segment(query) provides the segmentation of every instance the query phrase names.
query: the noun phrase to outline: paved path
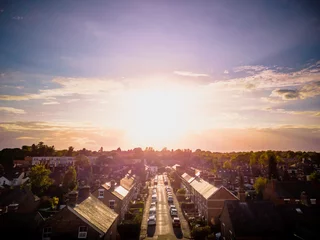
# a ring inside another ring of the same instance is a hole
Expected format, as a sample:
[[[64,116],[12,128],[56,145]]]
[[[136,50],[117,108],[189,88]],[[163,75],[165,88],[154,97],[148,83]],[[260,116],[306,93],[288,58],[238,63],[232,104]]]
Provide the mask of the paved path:
[[[147,222],[151,200],[152,187],[149,189],[150,193],[145,205],[145,209],[141,227],[141,232],[140,239],[147,239],[151,240],[152,239],[165,240],[182,239],[186,239],[190,237],[190,232],[188,227],[189,226],[185,227],[185,223],[187,224],[182,215],[181,211],[175,196],[174,198],[174,202],[177,208],[179,213],[179,217],[182,222],[182,228],[172,228],[172,219],[169,212],[169,206],[167,200],[167,195],[164,184],[162,175],[159,175],[158,179],[157,192],[157,215],[156,213],[157,221],[156,226],[147,226]],[[185,233],[187,238],[183,238]]]

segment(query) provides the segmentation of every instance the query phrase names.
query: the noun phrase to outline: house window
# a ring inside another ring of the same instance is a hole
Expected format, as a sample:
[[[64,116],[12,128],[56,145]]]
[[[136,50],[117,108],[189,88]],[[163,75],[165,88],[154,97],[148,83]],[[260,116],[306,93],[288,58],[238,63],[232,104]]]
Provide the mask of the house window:
[[[310,199],[311,204],[316,204],[316,199]]]
[[[109,200],[109,207],[114,210],[115,208],[115,200]]]
[[[99,190],[99,192],[98,190],[99,194],[98,198],[104,198],[104,190]]]
[[[45,227],[44,229],[43,227],[43,231],[42,238],[44,240],[50,240],[50,239],[52,232],[52,227]]]
[[[88,229],[87,226],[81,226],[79,227],[78,238],[81,239],[87,238],[87,233]]]

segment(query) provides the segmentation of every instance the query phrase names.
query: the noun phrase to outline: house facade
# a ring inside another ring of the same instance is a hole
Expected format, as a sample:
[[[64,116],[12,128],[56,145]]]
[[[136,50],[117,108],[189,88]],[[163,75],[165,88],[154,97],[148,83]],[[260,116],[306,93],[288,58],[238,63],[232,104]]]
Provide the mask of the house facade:
[[[117,235],[117,228],[116,224],[118,216],[115,212],[92,195],[85,199],[85,200],[78,204],[73,204],[73,200],[69,202],[68,206],[65,207],[59,212],[45,221],[39,232],[40,239],[44,240],[79,239],[94,239],[115,240]]]
[[[182,182],[183,186],[187,189],[188,194],[197,207],[199,213],[204,217],[207,222],[212,224],[216,224],[219,219],[218,218],[222,211],[225,200],[238,200],[238,198],[229,191],[229,190],[222,186],[218,187],[206,181],[199,177],[192,177],[185,172],[182,176]]]
[[[96,190],[92,194],[105,204],[105,205],[114,210],[119,216],[119,220],[123,220],[126,213],[130,204],[130,201],[134,198],[136,191],[136,183],[133,178],[125,177],[120,180],[120,184],[117,184],[113,181],[107,182],[103,184]]]

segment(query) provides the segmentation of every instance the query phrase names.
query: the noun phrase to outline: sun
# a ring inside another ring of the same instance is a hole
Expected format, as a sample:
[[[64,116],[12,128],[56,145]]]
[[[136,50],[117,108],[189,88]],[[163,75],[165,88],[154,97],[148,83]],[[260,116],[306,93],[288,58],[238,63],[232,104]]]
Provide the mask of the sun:
[[[132,116],[130,117],[130,121],[129,137],[133,144],[143,146],[152,146],[161,148],[175,141],[180,137],[184,130],[183,118],[184,118],[186,110],[185,99],[183,95],[176,91],[164,90],[147,90],[136,92],[134,97],[132,98],[131,109]]]

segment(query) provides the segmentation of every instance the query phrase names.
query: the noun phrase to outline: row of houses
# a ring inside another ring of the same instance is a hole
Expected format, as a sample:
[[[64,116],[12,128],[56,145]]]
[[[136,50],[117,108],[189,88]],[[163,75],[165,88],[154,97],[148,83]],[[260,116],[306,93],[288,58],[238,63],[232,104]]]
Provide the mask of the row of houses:
[[[196,176],[191,176],[187,173],[183,173],[180,177],[181,177],[181,184],[186,190],[192,201],[196,206],[200,215],[204,217],[207,222],[212,224],[216,224],[223,208],[224,202],[226,200],[238,200],[238,197],[231,193],[228,189],[221,185],[221,180],[218,178],[214,185],[210,183],[201,178],[196,173]]]
[[[79,187],[78,191],[73,191],[68,194],[67,199],[61,199],[63,202],[58,209],[53,211],[39,208],[41,202],[39,198],[32,193],[30,189],[26,188],[7,188],[0,192],[0,231],[4,233],[10,233],[11,239],[20,239],[20,237],[25,237],[29,239],[41,239],[45,240],[62,239],[117,239],[117,225],[123,220],[132,200],[137,196],[140,185],[136,176],[129,171],[120,181],[108,181],[93,189],[88,186]],[[25,233],[23,234],[13,229],[25,229]]]

